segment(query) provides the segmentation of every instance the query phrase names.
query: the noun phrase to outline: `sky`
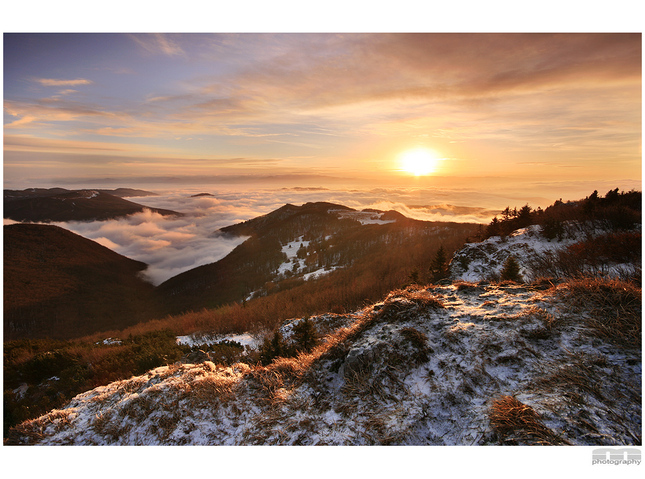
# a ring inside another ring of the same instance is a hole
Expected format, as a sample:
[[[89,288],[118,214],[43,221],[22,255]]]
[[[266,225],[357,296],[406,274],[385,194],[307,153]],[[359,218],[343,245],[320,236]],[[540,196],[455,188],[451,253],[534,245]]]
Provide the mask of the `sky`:
[[[249,185],[261,181],[288,186],[330,186],[494,189],[511,188],[552,201],[573,192],[616,187],[641,189],[642,38],[640,34],[581,33],[118,33],[7,33],[3,34],[4,152],[4,188],[43,186],[119,186],[177,184]],[[402,158],[412,150],[419,151],[416,167],[404,164]]]

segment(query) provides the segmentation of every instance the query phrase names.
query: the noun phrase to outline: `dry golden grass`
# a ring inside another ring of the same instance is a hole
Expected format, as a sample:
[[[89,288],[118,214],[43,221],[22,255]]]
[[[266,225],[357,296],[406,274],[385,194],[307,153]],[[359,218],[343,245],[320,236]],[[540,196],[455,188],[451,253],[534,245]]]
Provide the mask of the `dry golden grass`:
[[[419,289],[417,286],[410,286],[404,289],[397,289],[390,292],[387,297],[384,303],[384,307],[391,305],[397,305],[401,303],[400,299],[402,298],[412,302],[421,307],[426,308],[443,308],[444,306],[442,302],[434,295],[424,288]]]
[[[97,434],[105,436],[112,440],[116,440],[121,436],[123,436],[125,431],[117,425],[117,420],[120,419],[113,409],[107,409],[96,415],[91,425],[92,428]]]
[[[640,348],[642,335],[642,323],[641,319],[642,307],[642,289],[631,282],[609,278],[581,278],[567,282],[563,290],[565,297],[574,307],[586,309],[590,311],[585,321],[596,336],[610,341],[619,346],[634,348]]]
[[[45,437],[45,430],[52,424],[56,431],[60,431],[71,423],[75,413],[70,410],[63,410],[55,409],[49,413],[36,419],[25,421],[10,430],[4,441],[4,445],[29,444],[36,443]]]
[[[522,403],[512,396],[504,395],[493,401],[489,411],[489,419],[494,432],[501,444],[522,445],[555,445],[568,444],[568,442],[558,436],[541,422],[537,413],[529,406]]]

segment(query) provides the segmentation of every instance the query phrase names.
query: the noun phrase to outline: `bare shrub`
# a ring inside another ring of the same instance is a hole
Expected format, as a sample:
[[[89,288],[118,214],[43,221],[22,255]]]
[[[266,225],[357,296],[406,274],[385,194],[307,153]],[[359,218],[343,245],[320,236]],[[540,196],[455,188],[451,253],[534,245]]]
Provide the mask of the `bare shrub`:
[[[534,277],[567,278],[585,276],[606,276],[610,274],[625,280],[639,277],[641,258],[641,232],[628,232],[613,232],[595,236],[591,233],[587,239],[553,252],[547,252],[530,259],[530,269]],[[632,265],[632,267],[615,267],[620,264],[627,265]]]
[[[428,353],[433,352],[427,345],[427,336],[423,333],[412,327],[406,327],[401,330],[401,334],[414,349],[415,350],[411,358],[416,365],[428,361]]]
[[[417,311],[418,310],[439,309],[444,307],[443,303],[436,297],[424,290],[419,290],[412,287],[401,290],[394,290],[386,299],[377,315],[379,320],[391,321],[395,321],[405,317],[407,312]]]

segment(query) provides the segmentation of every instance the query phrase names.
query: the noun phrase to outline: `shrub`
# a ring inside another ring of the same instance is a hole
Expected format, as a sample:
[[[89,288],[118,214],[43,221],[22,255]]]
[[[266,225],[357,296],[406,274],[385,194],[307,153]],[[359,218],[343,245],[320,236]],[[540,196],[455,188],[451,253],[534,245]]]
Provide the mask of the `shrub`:
[[[563,222],[558,219],[554,218],[548,218],[543,221],[540,227],[540,232],[545,239],[551,240],[556,238],[560,240],[564,237],[564,227]]]
[[[281,335],[279,331],[275,331],[271,339],[267,338],[266,337],[260,349],[260,360],[263,365],[268,365],[276,358],[285,356],[287,352]]]
[[[431,348],[427,347],[427,336],[423,333],[412,327],[406,327],[401,330],[402,335],[415,350],[412,356],[413,363],[419,364],[428,361],[428,353],[432,352]]]

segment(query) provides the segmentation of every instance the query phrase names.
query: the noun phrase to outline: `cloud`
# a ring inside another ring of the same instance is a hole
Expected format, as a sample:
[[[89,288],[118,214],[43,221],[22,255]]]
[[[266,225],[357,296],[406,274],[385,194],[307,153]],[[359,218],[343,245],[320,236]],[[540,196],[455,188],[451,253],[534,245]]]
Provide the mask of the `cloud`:
[[[70,86],[89,85],[93,83],[93,81],[86,79],[80,78],[72,80],[53,79],[45,78],[36,78],[33,80],[44,86]]]
[[[175,275],[192,268],[217,261],[225,256],[246,238],[214,238],[211,233],[228,224],[225,213],[217,211],[216,205],[208,205],[202,200],[184,217],[180,218],[164,217],[149,210],[123,218],[113,220],[96,222],[69,222],[56,224],[97,242],[125,256],[149,264],[145,276],[154,284],[158,284]],[[176,201],[168,200],[167,203],[176,206],[188,206],[190,201]]]
[[[411,218],[429,221],[441,221],[487,223],[507,206],[520,207],[528,203],[533,207],[546,207],[559,198],[575,200],[586,196],[596,189],[603,191],[619,186],[627,191],[630,187],[607,182],[604,187],[596,182],[583,181],[526,185],[513,189],[510,183],[501,184],[491,181],[488,190],[474,189],[466,185],[452,188],[379,188],[350,190],[307,188],[272,188],[261,185],[255,187],[233,188],[229,185],[194,185],[181,190],[158,191],[159,196],[137,198],[136,202],[152,208],[170,209],[184,213],[183,217],[165,217],[149,210],[116,220],[84,223],[79,222],[57,223],[58,225],[91,239],[121,254],[149,265],[146,275],[151,282],[158,284],[187,270],[222,259],[247,238],[232,238],[215,234],[218,229],[269,213],[288,203],[299,205],[309,202],[324,201],[348,206],[358,210],[369,208],[384,210],[395,210]],[[215,196],[192,196],[198,193],[210,193]]]
[[[236,87],[232,96],[226,99],[230,105],[236,99],[249,98],[278,100],[286,107],[308,109],[345,104],[417,98],[428,100],[495,98],[502,93],[534,92],[555,87],[578,88],[582,85],[605,86],[609,83],[640,85],[640,41],[638,36],[622,34],[570,34],[556,35],[534,34],[353,34],[347,35],[303,36],[297,46],[285,44],[281,54],[236,73],[227,82]],[[210,85],[210,91],[223,92],[223,85]]]
[[[156,54],[160,53],[164,55],[171,56],[186,55],[185,51],[184,51],[176,40],[176,35],[169,34],[154,33],[150,34],[129,34],[128,36],[147,53]]]
[[[6,150],[10,150],[49,151],[90,150],[119,151],[126,151],[126,145],[120,145],[112,143],[71,140],[51,139],[42,138],[25,135],[4,135],[4,145]]]
[[[270,190],[261,188],[238,190],[222,189],[213,192],[214,197],[192,197],[197,192],[209,192],[196,187],[190,190],[171,192],[155,197],[136,198],[138,202],[151,207],[172,209],[186,214],[182,217],[165,217],[148,210],[124,218],[107,221],[85,223],[77,222],[57,223],[58,225],[78,233],[130,258],[145,262],[149,265],[145,274],[152,283],[159,284],[177,274],[204,264],[209,264],[223,258],[246,238],[236,238],[224,237],[214,234],[220,228],[268,213],[287,203],[302,204],[311,201],[329,201],[361,209],[368,207],[380,207],[384,209],[395,209],[415,218],[438,220],[484,220],[476,214],[452,214],[447,207],[445,214],[434,213],[425,208],[411,208],[396,199],[420,199],[418,195],[406,190],[388,190],[386,194],[395,201],[383,202],[383,190],[348,191],[299,188]]]
[[[16,121],[5,124],[5,128],[12,128],[23,127],[29,124],[40,129],[43,124],[52,124],[52,122],[64,122],[81,121],[102,122],[106,121],[121,122],[128,122],[129,116],[123,112],[105,111],[98,106],[62,100],[59,96],[31,101],[4,100],[4,107],[6,112],[15,117],[20,117]]]

